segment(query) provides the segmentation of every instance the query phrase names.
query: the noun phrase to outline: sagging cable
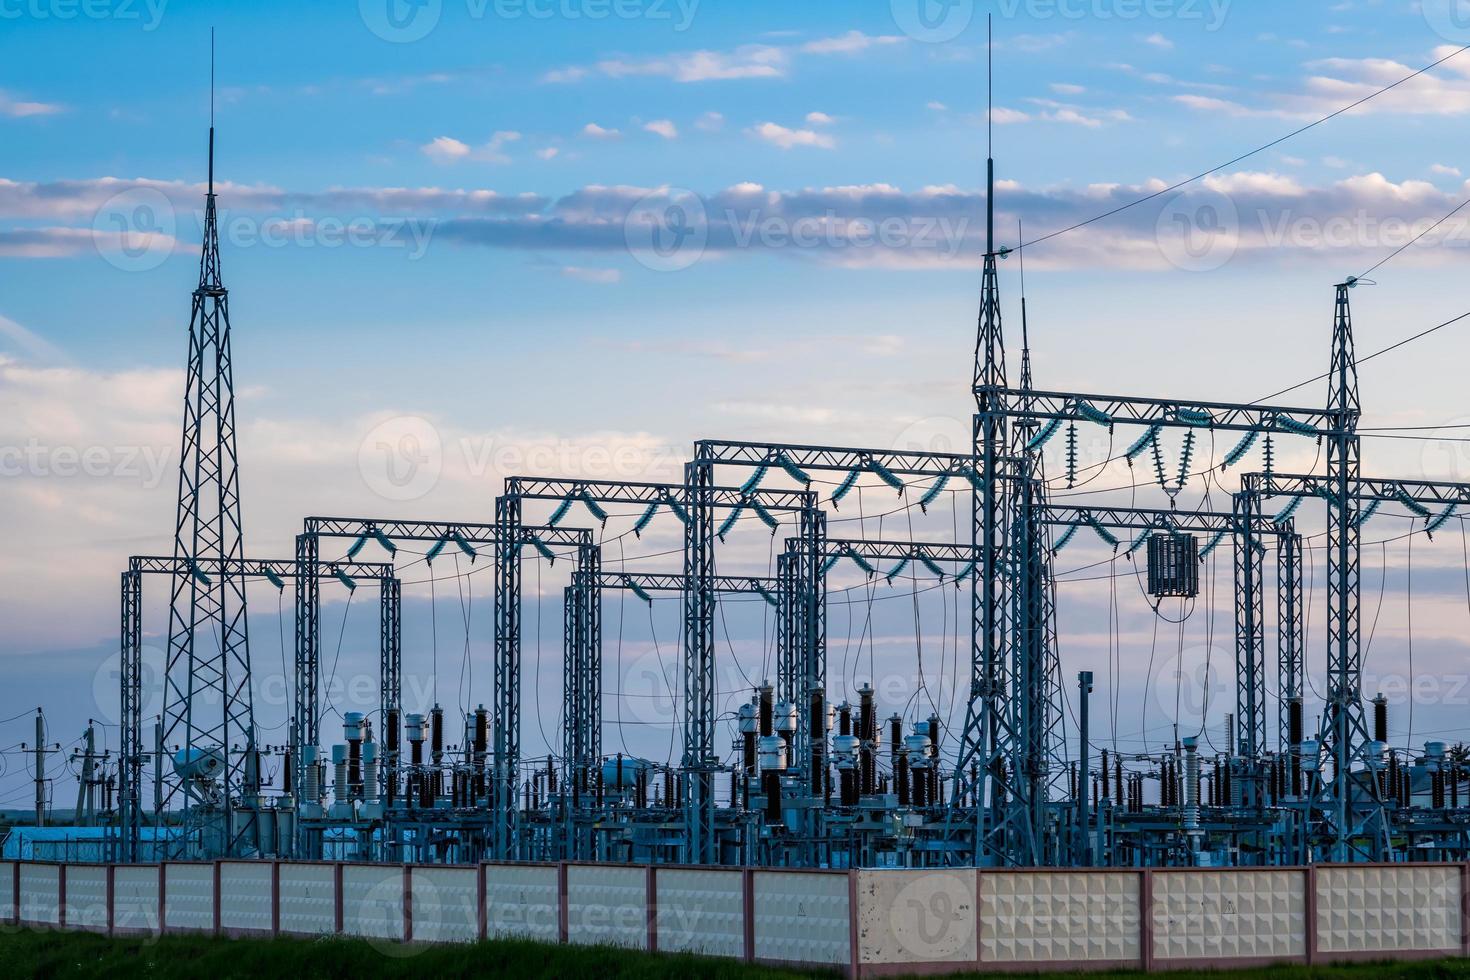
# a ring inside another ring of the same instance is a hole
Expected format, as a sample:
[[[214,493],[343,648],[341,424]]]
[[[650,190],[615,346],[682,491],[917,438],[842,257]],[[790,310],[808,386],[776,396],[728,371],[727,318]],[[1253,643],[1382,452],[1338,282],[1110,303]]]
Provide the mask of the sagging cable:
[[[1078,401],[1075,406],[1078,415],[1087,420],[1103,426],[1112,427],[1113,421],[1111,416],[1085,401]]]
[[[1156,441],[1161,430],[1161,425],[1154,424],[1137,440],[1129,448],[1125,454],[1125,458],[1130,464]]]
[[[1252,428],[1225,457],[1221,467],[1222,471],[1240,462],[1253,447],[1260,435],[1260,430]]]
[[[1054,437],[1061,427],[1063,421],[1059,418],[1051,420],[1036,433],[1028,442],[1026,446],[1028,451],[1035,451],[1040,449]]]
[[[754,470],[749,478],[741,485],[740,489],[741,495],[748,495],[755,491],[760,485],[769,470],[768,464],[762,463]]]
[[[1422,517],[1429,517],[1430,510],[1406,492],[1402,486],[1395,487],[1395,495],[1398,500],[1413,513],[1417,516]]]
[[[859,470],[854,469],[850,471],[842,483],[832,494],[830,500],[834,507],[842,501],[850,492],[856,484],[859,478]]]
[[[901,479],[884,465],[875,459],[869,458],[866,462],[867,467],[875,473],[901,496],[905,493],[905,485]]]
[[[776,457],[776,463],[795,481],[809,487],[812,481],[811,477],[794,463],[784,452]]]
[[[935,501],[945,490],[951,478],[950,474],[946,473],[941,475],[918,502],[922,512],[927,513],[927,507]]]

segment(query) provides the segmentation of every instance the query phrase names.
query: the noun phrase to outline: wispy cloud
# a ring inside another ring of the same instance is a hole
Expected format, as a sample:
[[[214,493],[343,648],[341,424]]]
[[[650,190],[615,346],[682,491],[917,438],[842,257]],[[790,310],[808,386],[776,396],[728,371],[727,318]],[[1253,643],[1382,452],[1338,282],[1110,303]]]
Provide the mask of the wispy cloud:
[[[608,141],[621,139],[622,135],[621,131],[615,128],[606,128],[596,123],[587,123],[582,130],[582,135],[592,139]]]
[[[519,141],[522,137],[520,133],[512,131],[495,132],[489,141],[479,147],[475,147],[452,137],[441,136],[420,147],[422,153],[437,163],[444,164],[471,161],[507,164],[512,160],[504,150],[506,144]]]
[[[793,129],[771,122],[763,122],[747,130],[750,135],[785,150],[790,150],[797,147],[809,147],[823,149],[835,149],[836,141],[832,136],[807,129]]]
[[[784,78],[796,60],[804,56],[823,56],[858,55],[874,49],[904,44],[906,39],[898,36],[876,36],[852,31],[842,35],[791,45],[759,44],[745,45],[726,51],[704,49],[645,58],[610,57],[591,64],[570,66],[546,72],[541,81],[551,84],[572,84],[597,76],[616,79],[643,77],[662,77],[679,83]]]
[[[22,118],[53,115],[66,111],[60,104],[33,101],[18,100],[12,97],[4,90],[0,90],[0,116],[12,118]]]
[[[643,125],[643,129],[667,140],[676,140],[679,134],[676,124],[669,119],[653,120]]]

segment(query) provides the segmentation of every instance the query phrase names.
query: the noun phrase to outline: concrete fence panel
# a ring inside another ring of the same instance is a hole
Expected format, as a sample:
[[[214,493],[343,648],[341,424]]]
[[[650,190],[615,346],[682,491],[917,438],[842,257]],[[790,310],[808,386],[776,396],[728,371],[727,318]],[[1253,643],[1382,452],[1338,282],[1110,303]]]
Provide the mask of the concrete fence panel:
[[[243,862],[222,862],[220,866],[220,929],[229,935],[271,934],[274,930],[274,865],[270,863]]]
[[[980,961],[987,964],[1010,964],[1019,968],[1040,965],[1136,966],[1142,963],[1141,904],[1142,874],[1135,872],[1057,872],[982,872],[979,877],[980,905]]]
[[[405,939],[405,883],[407,872],[402,865],[348,864],[341,867],[341,930],[345,935],[375,939],[400,940]]]
[[[566,867],[566,936],[569,943],[589,945],[612,945],[633,949],[647,949],[649,936],[647,870],[643,867],[573,864]]]
[[[454,867],[413,867],[411,871],[411,892],[410,903],[413,941],[418,942],[473,942],[479,937],[479,872],[476,868]]]
[[[114,870],[112,917],[114,932],[127,934],[156,933],[160,930],[160,871],[157,865],[119,865]]]
[[[655,871],[656,936],[658,949],[664,952],[683,952],[722,957],[741,958],[745,956],[745,919],[744,872],[737,870],[659,867]]]
[[[1153,955],[1163,969],[1189,964],[1222,968],[1254,961],[1305,960],[1308,954],[1306,874],[1297,870],[1171,871],[1152,872]]]
[[[284,864],[280,865],[279,896],[279,929],[282,933],[308,936],[330,934],[337,932],[337,908],[336,867],[328,864]]]
[[[973,870],[877,870],[856,872],[856,907],[854,911],[859,963],[865,967],[891,965],[903,969],[937,970],[975,965],[978,957],[977,876]]]
[[[62,868],[65,878],[65,923],[68,928],[99,932],[106,932],[109,923],[108,884],[109,868],[104,865],[73,865]]]
[[[1350,958],[1356,955],[1406,952],[1458,954],[1462,947],[1460,866],[1367,866],[1321,868],[1316,871],[1317,947],[1325,958]]]
[[[20,921],[23,926],[58,926],[62,923],[60,917],[62,880],[59,865],[25,863],[20,866]]]
[[[851,905],[849,875],[842,873],[757,870],[753,872],[754,958],[765,963],[847,964],[852,961]]]
[[[18,914],[18,906],[17,902],[18,866],[15,862],[0,862],[0,922],[10,924],[15,922]]]
[[[214,929],[214,864],[171,863],[164,865],[163,930],[174,932],[208,932]]]
[[[487,865],[485,869],[485,891],[487,934],[491,937],[518,937],[556,943],[561,938],[560,869],[554,866],[531,866]]]

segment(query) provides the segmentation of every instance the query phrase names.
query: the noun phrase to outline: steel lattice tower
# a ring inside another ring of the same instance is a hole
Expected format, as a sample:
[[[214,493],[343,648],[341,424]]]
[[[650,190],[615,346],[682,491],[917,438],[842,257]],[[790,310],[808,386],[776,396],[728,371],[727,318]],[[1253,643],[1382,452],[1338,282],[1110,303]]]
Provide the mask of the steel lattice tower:
[[[194,563],[201,559],[243,559],[228,295],[221,278],[214,172],[214,127],[209,132],[209,164],[199,282],[193,291],[174,552],[192,571],[173,578],[165,690],[164,742],[170,749],[192,753],[216,751],[222,756],[218,783],[205,784],[173,772],[157,774],[166,781],[165,809],[178,809],[184,816],[184,835],[170,848],[175,854],[232,851],[232,809],[245,787],[247,763],[255,747],[244,579],[223,570],[216,576],[205,575]]]

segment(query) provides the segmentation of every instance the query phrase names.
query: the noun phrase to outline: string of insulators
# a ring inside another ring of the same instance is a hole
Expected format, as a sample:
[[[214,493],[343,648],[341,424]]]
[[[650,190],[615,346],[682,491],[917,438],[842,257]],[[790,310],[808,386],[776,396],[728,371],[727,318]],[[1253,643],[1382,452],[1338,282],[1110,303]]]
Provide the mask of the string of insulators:
[[[1276,524],[1281,524],[1291,519],[1299,509],[1305,498],[1301,497],[1295,497],[1286,507],[1273,516],[1272,522]]]
[[[460,533],[456,531],[451,533],[451,539],[470,559],[472,563],[477,559],[478,553]]]
[[[641,534],[651,523],[657,514],[660,504],[657,500],[650,504],[632,528],[635,538],[641,538]]]
[[[1430,513],[1429,509],[1422,504],[1407,493],[1402,486],[1395,487],[1395,495],[1398,500],[1413,513],[1417,516],[1422,517],[1428,517]]]
[[[899,477],[877,460],[870,458],[866,461],[866,466],[875,473],[901,496],[905,490],[905,485]]]
[[[962,567],[960,571],[956,573],[954,580],[957,584],[971,577],[976,572],[976,562],[972,561]]]
[[[859,478],[859,471],[855,469],[849,472],[837,489],[833,492],[830,499],[832,504],[835,506],[841,502],[855,486]]]
[[[531,542],[536,551],[550,563],[554,565],[557,556],[541,539],[533,537]]]
[[[595,519],[605,525],[608,519],[608,514],[592,496],[590,493],[585,490],[579,495],[581,500]]]
[[[1203,559],[1213,553],[1223,541],[1228,532],[1223,530],[1216,533],[1212,538],[1199,552],[1199,557]]]
[[[755,512],[759,519],[771,529],[773,533],[779,528],[780,524],[777,518],[765,507],[757,500],[752,499],[750,502],[751,509]]]
[[[752,582],[752,589],[765,600],[771,607],[777,607],[779,603],[777,596],[769,590],[758,583]]]
[[[1267,477],[1271,476],[1275,471],[1275,451],[1274,438],[1272,434],[1268,433],[1266,437],[1264,448],[1264,472]]]
[[[1126,555],[1133,555],[1143,547],[1153,533],[1154,528],[1146,528],[1131,542],[1126,552]]]
[[[1175,408],[1175,418],[1187,425],[1197,427],[1208,427],[1214,424],[1213,416],[1207,411],[1184,408]]]
[[[1382,498],[1371,501],[1366,509],[1360,512],[1353,522],[1354,527],[1360,527],[1366,523],[1374,517],[1383,504]]]
[[[908,568],[910,564],[910,558],[904,557],[886,574],[886,581],[890,584]]]
[[[380,528],[374,528],[370,533],[374,540],[391,556],[396,555],[397,547]]]
[[[804,486],[809,486],[813,479],[795,464],[784,452],[776,456],[776,463],[794,480]]]
[[[429,550],[425,556],[426,563],[431,564],[439,555],[450,542],[450,538],[446,536],[437,541]]]
[[[1432,537],[1433,533],[1442,527],[1455,516],[1459,506],[1458,502],[1453,502],[1448,505],[1427,524],[1426,529],[1426,533]]]
[[[870,577],[877,574],[876,568],[852,548],[849,547],[844,549],[844,553],[862,570]]]
[[[962,466],[959,471],[960,475],[966,479],[976,491],[983,491],[984,487],[984,483],[977,471],[973,467],[967,466]]]
[[[1052,550],[1054,555],[1060,553],[1073,539],[1081,528],[1077,523],[1069,526],[1059,539],[1055,543]]]
[[[340,569],[334,569],[333,572],[335,578],[351,591],[355,591],[357,586],[357,582]]]
[[[1119,545],[1119,539],[1106,528],[1093,516],[1089,514],[1084,518],[1086,522],[1104,542],[1115,548]]]
[[[1113,421],[1111,416],[1085,401],[1078,401],[1075,406],[1078,415],[1097,424],[1112,427]]]
[[[841,559],[842,555],[835,554],[828,557],[823,563],[821,567],[821,573],[824,577],[830,572]]]
[[[1251,429],[1225,457],[1221,467],[1223,470],[1238,463],[1253,447],[1260,435],[1260,429]]]
[[[651,606],[653,602],[652,596],[630,579],[626,581],[629,589],[635,596]]]
[[[1323,433],[1317,428],[1284,415],[1277,415],[1274,421],[1277,428],[1294,434],[1312,437],[1320,437]]]
[[[209,576],[204,573],[193,559],[188,559],[188,567],[192,576],[202,584],[207,586],[211,585],[211,580]]]
[[[1186,432],[1178,469],[1177,487],[1181,490],[1185,487],[1189,477],[1191,464],[1196,442],[1196,431],[1190,430]]]
[[[347,549],[346,558],[353,561],[366,545],[368,538],[365,533],[356,538],[352,545]]]
[[[1061,427],[1062,421],[1059,417],[1049,421],[1029,440],[1026,447],[1028,451],[1035,451],[1041,448],[1054,437]]]
[[[930,573],[935,575],[942,580],[945,576],[944,570],[928,556],[922,554],[917,557],[920,562]]]
[[[285,585],[284,580],[271,569],[267,567],[263,569],[264,575],[271,584],[278,588],[278,590],[284,591]]]
[[[554,512],[550,516],[547,521],[548,526],[555,527],[566,517],[570,510],[572,505],[572,500],[568,498],[562,501]]]
[[[1318,484],[1313,487],[1313,492],[1318,496],[1324,499],[1334,508],[1340,508],[1343,504],[1334,493],[1324,486]]]
[[[717,531],[717,537],[723,541],[728,533],[736,524],[746,506],[746,502],[742,501],[731,509],[729,513]]]
[[[742,495],[749,495],[757,489],[766,475],[769,469],[768,464],[762,463],[754,470],[749,478],[741,485],[740,490]]]
[[[1067,479],[1069,488],[1074,487],[1076,483],[1078,464],[1078,428],[1074,422],[1068,426],[1067,439]]]
[[[1156,436],[1151,444],[1152,456],[1157,481],[1161,488],[1167,492],[1170,488],[1167,481],[1161,443]]]
[[[1136,441],[1132,444],[1125,454],[1126,459],[1130,464],[1156,441],[1161,430],[1161,425],[1154,424]]]
[[[951,478],[950,474],[946,473],[940,476],[919,501],[920,510],[927,514],[927,507],[939,498],[946,488]]]
[[[687,526],[689,522],[689,516],[687,510],[678,500],[671,496],[665,495],[663,502],[668,506],[670,510],[681,523]]]

